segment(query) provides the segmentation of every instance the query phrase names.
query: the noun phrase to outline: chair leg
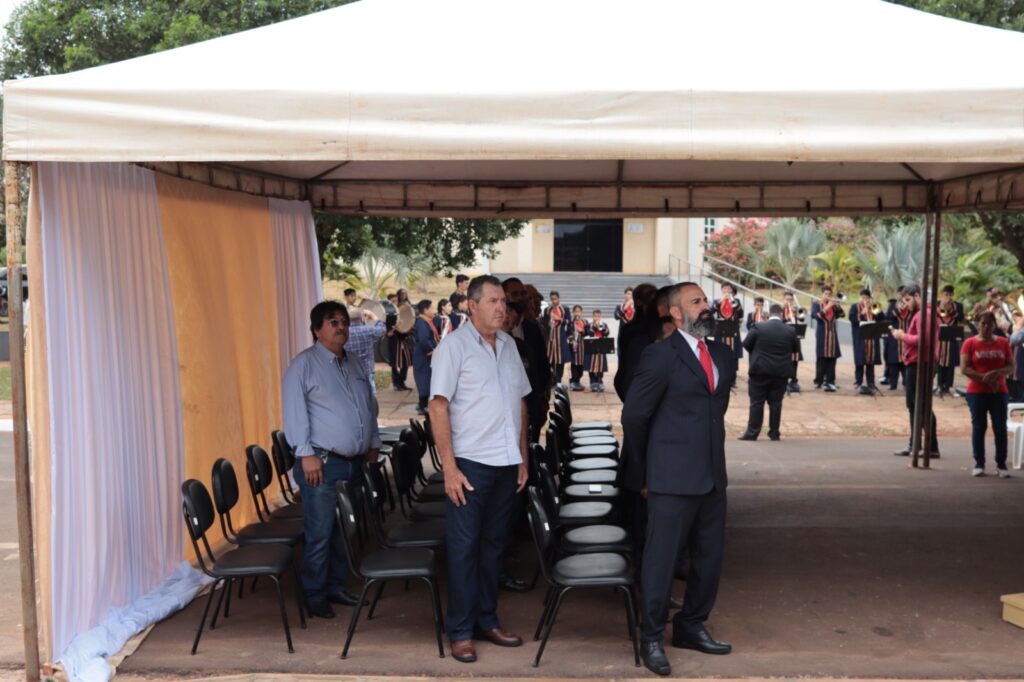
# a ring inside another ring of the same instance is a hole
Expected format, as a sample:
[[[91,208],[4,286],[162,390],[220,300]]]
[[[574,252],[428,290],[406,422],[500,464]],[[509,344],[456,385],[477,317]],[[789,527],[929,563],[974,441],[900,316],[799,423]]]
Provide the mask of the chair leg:
[[[340,657],[346,659],[351,640],[354,634],[358,618],[361,612],[365,598],[369,588],[375,581],[372,580],[365,581],[351,619],[342,653]]]
[[[392,491],[390,476],[386,466],[382,466],[381,471],[384,479],[386,498],[389,504],[391,512],[395,511],[396,506],[395,501],[395,496]]]
[[[301,629],[306,629],[307,625],[305,616],[304,597],[303,591],[297,567],[293,565],[292,572],[295,585],[296,604],[297,604],[300,621],[300,625]]]
[[[625,595],[626,600],[627,620],[630,633],[630,637],[634,653],[635,666],[639,667],[641,665],[639,651],[637,628],[635,619],[636,611],[631,587],[622,586],[622,590]]]
[[[535,571],[530,583],[530,588],[531,590],[535,588],[541,574],[541,566],[539,562],[535,569]]]
[[[544,607],[542,614],[534,633],[533,640],[538,641],[554,601],[552,598],[556,587],[552,585],[548,587],[548,588],[543,601]]]
[[[212,601],[214,593],[221,579],[217,579],[211,587],[194,641],[191,651],[191,655],[195,655],[197,650],[198,645]]]
[[[244,577],[237,578],[239,586],[238,597],[239,600],[243,599],[244,595]]]
[[[442,621],[439,591],[436,582],[430,578],[423,578],[429,586],[435,630],[440,658],[445,657],[442,635]]]
[[[289,653],[294,653],[294,650],[290,633],[290,629],[288,623],[283,594],[279,576],[270,576],[275,586],[278,598],[280,613],[285,634]]]
[[[572,588],[566,587],[559,592],[554,604],[547,624],[534,662],[532,667],[538,667],[542,655],[556,620],[558,611],[560,608],[564,595],[568,593]]]
[[[231,579],[229,579],[225,591],[225,604],[223,614],[223,616],[226,620],[229,616],[229,612],[232,594],[231,589]]]
[[[382,581],[379,585],[375,595],[372,601],[368,612],[367,619],[368,620],[372,619],[374,613],[377,605],[381,597],[383,592],[386,585],[386,581]]]
[[[225,583],[218,597],[217,603],[211,620],[210,629],[214,630],[216,626],[216,622],[222,605],[224,602],[225,596],[230,589],[231,581],[229,578]]]
[[[254,593],[256,590],[257,583],[258,579],[259,576],[254,576],[253,579],[250,591],[250,593]]]

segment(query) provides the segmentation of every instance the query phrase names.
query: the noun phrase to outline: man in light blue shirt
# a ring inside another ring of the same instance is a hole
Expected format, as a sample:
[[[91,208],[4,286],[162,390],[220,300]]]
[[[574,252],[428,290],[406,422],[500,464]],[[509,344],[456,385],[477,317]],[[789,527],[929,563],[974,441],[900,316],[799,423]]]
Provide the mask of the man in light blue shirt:
[[[496,612],[499,572],[502,556],[510,540],[515,497],[527,484],[527,407],[524,399],[532,390],[514,339],[501,330],[505,315],[505,295],[499,280],[491,276],[479,276],[469,283],[470,321],[447,335],[432,353],[429,414],[445,477],[445,488],[449,501],[446,517],[449,576],[447,626],[453,658],[463,663],[476,661],[474,635],[500,646],[521,646],[522,639],[500,628]]]
[[[362,460],[376,461],[381,444],[377,423],[377,404],[370,387],[371,380],[359,359],[344,350],[349,333],[349,317],[345,306],[335,301],[325,301],[313,307],[310,318],[314,344],[297,355],[285,372],[282,395],[286,438],[294,447],[296,459],[294,475],[302,493],[305,538],[301,577],[311,615],[324,618],[334,618],[331,603],[354,605],[359,599],[346,590],[347,566],[342,540],[335,516],[335,485],[338,481],[360,479]]]
[[[376,397],[376,391],[374,379],[375,357],[375,346],[378,341],[385,336],[387,330],[384,321],[378,319],[372,311],[353,308],[350,312],[350,323],[349,336],[345,346],[346,351],[356,356],[363,364],[368,377],[372,394]]]

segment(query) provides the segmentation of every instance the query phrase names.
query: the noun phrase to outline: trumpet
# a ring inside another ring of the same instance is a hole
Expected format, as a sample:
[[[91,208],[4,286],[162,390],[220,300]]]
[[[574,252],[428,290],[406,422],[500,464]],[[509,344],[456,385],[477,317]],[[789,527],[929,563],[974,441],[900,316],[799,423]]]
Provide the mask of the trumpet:
[[[875,316],[882,315],[883,309],[880,303],[874,302],[870,309],[872,315]]]
[[[797,311],[796,319],[798,323],[805,323],[807,316],[807,312],[805,308],[799,307]]]
[[[834,299],[839,302],[845,302],[846,298],[845,294],[841,292],[835,294]]]

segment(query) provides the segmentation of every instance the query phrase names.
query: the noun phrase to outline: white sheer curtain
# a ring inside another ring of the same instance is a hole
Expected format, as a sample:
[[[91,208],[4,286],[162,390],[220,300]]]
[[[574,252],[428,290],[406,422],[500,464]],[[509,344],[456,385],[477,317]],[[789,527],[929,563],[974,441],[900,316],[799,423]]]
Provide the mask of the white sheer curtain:
[[[280,351],[282,377],[290,361],[302,350],[312,344],[309,329],[309,312],[314,305],[323,299],[320,263],[310,205],[306,202],[288,201],[270,198],[270,207],[276,264]]]
[[[101,656],[116,652],[130,635],[188,602],[200,585],[200,575],[182,562],[185,537],[181,518],[179,487],[183,473],[182,419],[174,320],[154,173],[128,164],[79,164],[41,163],[38,173],[45,289],[51,452],[34,454],[52,458],[52,533],[53,649],[75,679],[99,679],[111,674]]]

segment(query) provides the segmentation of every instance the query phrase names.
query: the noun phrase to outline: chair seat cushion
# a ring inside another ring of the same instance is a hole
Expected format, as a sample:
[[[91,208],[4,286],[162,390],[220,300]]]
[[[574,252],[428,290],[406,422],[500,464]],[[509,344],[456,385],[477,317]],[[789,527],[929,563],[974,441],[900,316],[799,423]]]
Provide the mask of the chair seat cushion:
[[[425,501],[443,501],[447,499],[443,482],[434,482],[422,487],[417,493],[417,497]]]
[[[585,422],[575,423],[571,425],[571,430],[575,431],[580,430],[600,429],[601,430],[611,430],[612,426],[611,422],[603,421],[591,421],[589,422]]]
[[[599,519],[610,514],[612,510],[611,503],[603,501],[582,501],[578,502],[572,502],[562,505],[559,510],[559,521],[573,521],[581,519]]]
[[[617,526],[600,524],[602,525],[588,525],[568,530],[561,538],[561,548],[567,553],[583,553],[610,552],[622,554],[627,554],[633,551],[633,547],[624,528]]]
[[[271,515],[271,519],[277,520],[296,519],[303,519],[303,506],[301,502],[298,503],[286,505],[272,510]]]
[[[618,441],[612,436],[593,436],[595,437],[574,438],[572,443],[573,447],[590,446],[609,445],[614,446],[618,445]]]
[[[604,483],[616,483],[618,473],[614,470],[600,469],[575,472],[570,475],[570,483],[575,484]]]
[[[388,531],[386,536],[387,544],[394,547],[432,547],[444,545],[446,537],[446,521],[436,519],[417,523],[408,523],[399,525]]]
[[[574,447],[570,450],[571,459],[590,457],[604,457],[613,458],[617,456],[618,450],[617,446],[608,444],[591,444],[589,445]]]
[[[444,483],[444,472],[434,472],[427,477],[428,483]]]
[[[617,460],[604,457],[586,457],[588,458],[575,459],[568,463],[571,471],[578,471],[604,469],[613,470],[617,468],[618,464]]]
[[[290,520],[274,520],[264,523],[253,523],[239,530],[237,534],[241,545],[278,543],[285,544],[295,544],[303,540],[304,532],[303,522],[300,518]]]
[[[574,484],[567,486],[564,490],[563,495],[568,498],[602,500],[615,498],[619,496],[619,489],[613,485],[605,484]],[[597,486],[600,489],[596,492],[590,489],[591,485]]]
[[[211,571],[215,576],[268,575],[275,575],[283,572],[291,565],[293,551],[291,547],[281,544],[264,544],[262,545],[246,545],[230,551],[216,559]]]
[[[447,514],[447,501],[429,501],[417,503],[412,509],[412,516],[414,520],[435,519],[444,519]]]
[[[573,440],[588,437],[612,437],[613,435],[611,431],[599,429],[585,429],[583,430],[578,430],[572,431],[571,436]]]
[[[591,553],[571,556],[557,562],[553,568],[553,576],[556,582],[565,585],[577,586],[600,585],[608,584],[615,585],[627,585],[632,583],[632,576],[625,558],[619,554],[609,553]]]
[[[434,554],[430,549],[418,548],[404,548],[400,549],[384,549],[372,551],[363,558],[360,564],[360,572],[364,577],[381,579],[396,578],[433,577],[436,573]]]

